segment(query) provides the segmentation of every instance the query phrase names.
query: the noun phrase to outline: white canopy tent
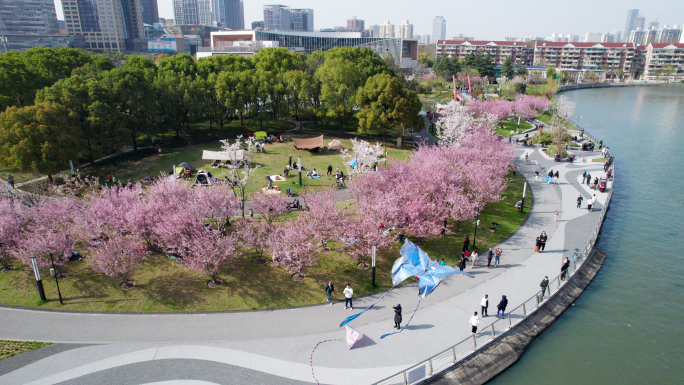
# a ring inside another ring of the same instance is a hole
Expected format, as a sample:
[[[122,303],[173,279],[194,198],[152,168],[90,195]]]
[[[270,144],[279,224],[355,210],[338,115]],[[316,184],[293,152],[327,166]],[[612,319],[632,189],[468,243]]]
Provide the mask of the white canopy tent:
[[[244,160],[245,154],[245,150],[238,150],[235,155],[237,159],[233,159],[231,153],[230,155],[223,152],[217,151],[213,151],[203,150],[202,159],[207,160],[233,161],[240,160]]]

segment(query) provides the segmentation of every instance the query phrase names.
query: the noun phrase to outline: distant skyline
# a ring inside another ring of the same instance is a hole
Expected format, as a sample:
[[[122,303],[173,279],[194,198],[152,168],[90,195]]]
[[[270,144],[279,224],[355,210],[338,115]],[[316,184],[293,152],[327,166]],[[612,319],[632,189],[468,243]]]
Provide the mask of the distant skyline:
[[[394,25],[399,25],[403,19],[414,25],[414,35],[432,34],[432,23],[435,16],[444,16],[446,23],[446,39],[462,34],[480,39],[502,39],[506,36],[516,36],[520,38],[531,35],[547,37],[554,33],[578,35],[583,36],[588,32],[610,32],[624,29],[628,9],[638,8],[645,17],[647,25],[657,18],[661,25],[684,25],[684,1],[678,0],[574,0],[571,6],[566,2],[556,3],[545,0],[529,0],[523,4],[500,0],[492,0],[485,9],[481,3],[459,0],[448,2],[441,0],[428,0],[418,3],[406,0],[346,0],[341,2],[305,0],[279,1],[244,0],[245,26],[249,27],[252,21],[263,21],[263,6],[269,4],[281,4],[296,8],[313,8],[316,15],[315,30],[337,26],[346,26],[346,21],[353,16],[365,20],[366,29],[387,19]],[[159,17],[173,19],[173,0],[158,0]],[[63,21],[61,0],[55,0],[58,18]]]

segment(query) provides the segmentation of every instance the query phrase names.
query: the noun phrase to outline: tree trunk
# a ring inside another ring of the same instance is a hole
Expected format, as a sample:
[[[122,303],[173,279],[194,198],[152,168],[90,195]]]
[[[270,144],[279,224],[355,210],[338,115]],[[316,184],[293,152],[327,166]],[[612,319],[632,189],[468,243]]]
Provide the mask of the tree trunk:
[[[136,137],[135,133],[132,133],[132,139],[133,143],[134,153],[137,153],[137,149],[138,149]]]
[[[340,132],[338,133],[343,134],[344,132],[344,121],[342,120],[340,120]]]
[[[240,126],[243,127],[244,127],[244,115],[241,111],[240,113]]]

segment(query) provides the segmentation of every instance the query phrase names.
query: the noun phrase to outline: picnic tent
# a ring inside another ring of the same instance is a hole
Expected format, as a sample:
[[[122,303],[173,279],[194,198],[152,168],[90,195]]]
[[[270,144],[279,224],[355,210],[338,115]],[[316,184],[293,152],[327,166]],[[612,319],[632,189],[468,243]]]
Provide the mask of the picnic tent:
[[[344,148],[342,144],[339,140],[335,139],[336,140],[333,140],[329,143],[328,148],[332,150],[343,150]]]
[[[183,162],[176,166],[175,174],[181,174],[187,170],[191,170],[190,171],[194,170],[194,167],[190,164],[187,162]]]
[[[262,140],[266,138],[267,137],[267,133],[264,131],[259,131],[254,133],[254,136],[256,140]]]
[[[223,152],[203,150],[202,159],[207,160],[216,160],[225,161],[232,160],[230,161],[240,160],[244,160],[245,154],[245,150],[237,150],[235,154],[237,159],[231,159],[231,156]]]
[[[319,135],[321,136],[310,138],[292,138],[292,140],[296,149],[313,149],[320,148],[324,146],[323,141],[323,135]]]

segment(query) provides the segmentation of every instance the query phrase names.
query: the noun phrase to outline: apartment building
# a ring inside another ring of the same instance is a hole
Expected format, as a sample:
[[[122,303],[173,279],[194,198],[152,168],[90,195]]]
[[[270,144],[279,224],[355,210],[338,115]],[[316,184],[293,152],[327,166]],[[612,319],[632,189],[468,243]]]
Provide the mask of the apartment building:
[[[495,65],[501,65],[506,58],[510,58],[514,64],[523,65],[532,65],[534,57],[534,48],[532,45],[518,41],[488,41],[466,40],[462,41],[458,40],[440,40],[437,42],[436,55],[438,57],[447,56],[459,59],[460,60],[470,53],[474,53],[479,51],[491,55]]]
[[[644,76],[648,79],[651,79],[659,75],[669,75],[678,80],[684,79],[684,44],[652,44],[647,45],[645,52]],[[665,73],[669,70],[673,71],[670,73]]]
[[[632,66],[634,62],[636,45],[633,43],[576,43],[536,42],[534,52],[534,63],[557,68],[557,69],[580,70],[588,68],[600,68],[616,71],[621,68],[625,73],[631,73]]]

